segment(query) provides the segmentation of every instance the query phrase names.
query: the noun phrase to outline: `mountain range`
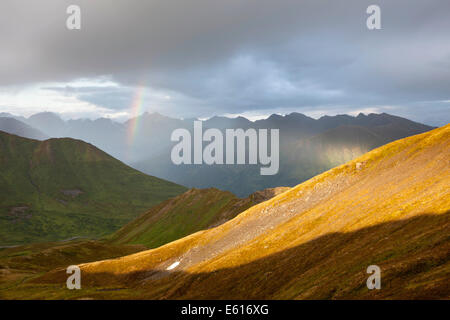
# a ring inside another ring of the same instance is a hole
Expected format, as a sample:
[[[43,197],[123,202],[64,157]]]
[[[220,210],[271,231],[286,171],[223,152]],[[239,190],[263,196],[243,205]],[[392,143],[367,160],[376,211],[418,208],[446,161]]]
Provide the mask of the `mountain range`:
[[[346,115],[330,117],[323,117],[316,120],[297,113],[293,113],[285,116],[273,115],[267,119],[251,122],[244,118],[231,119],[220,117],[215,117],[204,121],[204,128],[233,129],[237,128],[280,129],[280,170],[276,175],[270,176],[260,175],[260,165],[174,165],[170,160],[170,147],[166,149],[161,155],[135,163],[134,167],[144,172],[190,187],[203,188],[213,186],[223,190],[228,190],[239,196],[245,196],[258,190],[280,186],[293,186],[329,169],[348,161],[386,143],[412,135],[429,131],[431,127],[387,114],[375,114],[365,115],[361,114],[356,117]]]
[[[260,176],[259,171],[260,165],[175,165],[171,162],[170,153],[175,143],[170,140],[170,136],[174,129],[185,128],[192,131],[194,119],[175,119],[155,113],[146,113],[122,123],[103,118],[95,120],[84,119],[63,121],[58,115],[47,112],[34,115],[28,118],[20,117],[16,118],[52,137],[70,137],[89,142],[127,164],[145,173],[192,188],[209,188],[214,187],[231,192],[241,197],[245,197],[259,190],[281,186],[293,186],[331,168],[344,163],[373,149],[386,143],[409,136],[429,131],[432,127],[387,114],[360,114],[355,117],[347,115],[329,116],[314,119],[299,113],[293,113],[283,116],[274,114],[266,119],[254,121],[241,117],[234,118],[220,117],[213,117],[202,122],[204,129],[210,128],[225,129],[280,129],[280,171],[275,176]],[[0,115],[4,117],[12,115],[6,114]]]

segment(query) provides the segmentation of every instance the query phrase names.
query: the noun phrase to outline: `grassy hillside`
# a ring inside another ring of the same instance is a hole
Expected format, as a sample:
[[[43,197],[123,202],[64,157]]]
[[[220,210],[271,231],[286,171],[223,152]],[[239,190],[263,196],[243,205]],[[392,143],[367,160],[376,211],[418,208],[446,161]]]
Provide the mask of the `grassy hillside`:
[[[176,240],[200,230],[210,228],[221,224],[233,218],[250,207],[256,204],[269,199],[276,195],[290,189],[281,187],[254,193],[250,197],[242,199],[238,198],[231,193],[212,188],[208,189],[192,189],[172,199],[167,200],[152,208],[147,212],[122,228],[110,238],[111,242],[117,244],[141,244],[151,248],[155,248],[172,241]]]
[[[56,267],[66,268],[70,265],[76,265],[82,262],[95,261],[99,259],[105,259],[118,257],[144,250],[144,246],[117,245],[107,244],[100,241],[74,240],[69,242],[60,242],[40,243],[21,246],[10,248],[0,248],[0,299],[5,299],[4,293],[15,294],[11,289],[19,284],[35,277]],[[18,293],[22,295],[17,297],[23,299],[28,297],[28,294]],[[49,294],[46,299],[52,298]],[[28,293],[32,295],[33,291]]]
[[[226,223],[212,229],[201,231],[158,248],[115,259],[81,265],[84,288],[70,297],[87,298],[154,298],[303,299],[316,298],[331,299],[354,298],[382,299],[395,298],[450,298],[449,278],[450,274],[450,165],[450,125],[433,131],[394,142],[369,152],[361,157],[313,178],[272,199],[252,207]],[[51,292],[57,297],[69,297],[64,285],[66,277],[64,270],[55,270],[16,289],[15,295],[33,290],[35,298]],[[382,290],[367,290],[367,267],[374,264],[382,269]],[[119,289],[115,291],[98,291],[100,288]],[[168,268],[178,262],[175,268]]]
[[[65,267],[83,262],[92,261],[116,257],[144,250],[145,246],[133,245],[115,245],[107,244],[103,241],[87,240],[74,240],[66,242],[58,242],[38,243],[8,248],[0,249],[0,266],[3,270],[0,274],[19,278],[20,274],[25,273],[32,274],[38,272],[42,272],[57,267]],[[5,282],[9,277],[4,277],[0,282]]]
[[[83,236],[88,237],[100,237],[116,230],[144,211],[162,201],[186,191],[184,187],[160,179],[146,175],[127,166],[91,145],[78,140],[68,139],[53,139],[42,141],[31,140],[0,132],[0,245],[27,243],[35,241],[51,241]]]

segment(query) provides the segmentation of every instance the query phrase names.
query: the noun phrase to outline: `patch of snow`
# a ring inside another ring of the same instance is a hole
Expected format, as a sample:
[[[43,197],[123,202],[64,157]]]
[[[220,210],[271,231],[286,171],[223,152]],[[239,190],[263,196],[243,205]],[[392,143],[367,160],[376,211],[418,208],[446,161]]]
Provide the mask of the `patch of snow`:
[[[166,270],[171,270],[177,267],[180,263],[180,261],[177,261],[175,262],[169,266]]]

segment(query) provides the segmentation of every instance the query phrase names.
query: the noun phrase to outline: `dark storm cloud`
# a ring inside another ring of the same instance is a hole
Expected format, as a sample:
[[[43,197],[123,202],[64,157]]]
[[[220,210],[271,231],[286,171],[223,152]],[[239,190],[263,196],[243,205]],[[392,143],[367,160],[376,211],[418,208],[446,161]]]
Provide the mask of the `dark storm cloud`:
[[[206,116],[223,113],[238,113],[254,110],[310,110],[315,107],[325,110],[339,108],[343,112],[372,107],[396,106],[418,117],[429,109],[446,116],[448,104],[439,102],[449,100],[450,76],[450,2],[446,0],[345,0],[231,0],[223,1],[201,0],[178,1],[104,0],[39,1],[3,0],[0,5],[0,36],[2,47],[0,54],[0,85],[18,85],[32,82],[69,81],[78,78],[109,76],[125,88],[102,89],[73,92],[81,99],[114,109],[125,108],[133,92],[128,88],[142,82],[153,90],[171,91],[175,98],[164,108],[167,113],[190,116]],[[66,9],[69,4],[79,4],[82,11],[82,31],[68,31],[65,27]],[[366,7],[377,3],[382,9],[382,30],[370,31],[366,28]]]
[[[59,92],[64,95],[74,96],[81,100],[89,102],[98,106],[108,108],[114,110],[120,110],[128,108],[131,100],[132,101],[134,94],[133,89],[128,87],[108,86],[91,86],[81,86],[75,87],[71,86],[55,87],[45,87],[42,89]]]

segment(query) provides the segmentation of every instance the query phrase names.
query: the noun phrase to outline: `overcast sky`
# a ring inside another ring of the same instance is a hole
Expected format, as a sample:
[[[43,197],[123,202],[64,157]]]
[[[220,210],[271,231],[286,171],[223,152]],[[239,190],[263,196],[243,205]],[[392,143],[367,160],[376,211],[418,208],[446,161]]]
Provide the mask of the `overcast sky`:
[[[59,112],[66,118],[95,118],[103,116],[124,119],[133,115],[132,106],[141,101],[141,107],[137,111],[159,112],[168,116],[205,118],[214,115],[243,115],[253,119],[273,113],[301,112],[316,117],[327,114],[386,112],[433,125],[443,125],[450,121],[450,0],[272,0],[83,0],[1,0],[0,8],[0,111],[27,116],[40,111]],[[81,30],[67,30],[66,25],[66,9],[71,3],[81,7]],[[367,30],[367,6],[377,4],[381,9],[382,30]]]

